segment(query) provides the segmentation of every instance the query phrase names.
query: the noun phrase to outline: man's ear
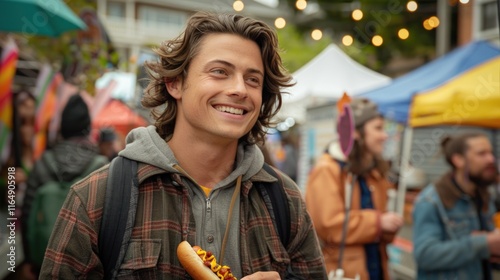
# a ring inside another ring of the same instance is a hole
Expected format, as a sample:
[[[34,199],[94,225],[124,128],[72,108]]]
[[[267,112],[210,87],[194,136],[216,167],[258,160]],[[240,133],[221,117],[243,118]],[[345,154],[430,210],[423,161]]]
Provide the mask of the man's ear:
[[[454,154],[453,156],[452,154],[451,160],[454,166],[458,169],[462,169],[464,168],[466,164],[466,160],[465,157],[459,154]]]
[[[164,78],[164,82],[167,90],[170,95],[176,99],[180,99],[181,97],[181,89],[182,85],[179,78],[177,77],[175,78]]]

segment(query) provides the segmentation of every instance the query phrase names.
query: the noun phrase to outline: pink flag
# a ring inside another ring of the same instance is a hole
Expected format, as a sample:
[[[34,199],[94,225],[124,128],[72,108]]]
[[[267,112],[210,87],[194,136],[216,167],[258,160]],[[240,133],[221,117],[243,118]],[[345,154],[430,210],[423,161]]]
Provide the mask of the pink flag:
[[[113,90],[116,88],[117,84],[116,80],[110,79],[106,85],[104,87],[100,88],[96,88],[96,95],[94,101],[93,107],[91,109],[91,116],[93,120],[99,113],[108,103],[111,99]]]

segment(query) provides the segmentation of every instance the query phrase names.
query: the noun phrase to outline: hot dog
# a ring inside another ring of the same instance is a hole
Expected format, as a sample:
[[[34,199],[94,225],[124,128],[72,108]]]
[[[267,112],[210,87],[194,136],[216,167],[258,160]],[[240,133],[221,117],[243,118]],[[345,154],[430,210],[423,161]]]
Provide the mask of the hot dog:
[[[182,241],[177,248],[177,255],[180,262],[193,279],[198,280],[238,280],[232,275],[230,267],[217,264],[215,256],[209,251],[205,251],[198,246],[192,246],[186,241]]]

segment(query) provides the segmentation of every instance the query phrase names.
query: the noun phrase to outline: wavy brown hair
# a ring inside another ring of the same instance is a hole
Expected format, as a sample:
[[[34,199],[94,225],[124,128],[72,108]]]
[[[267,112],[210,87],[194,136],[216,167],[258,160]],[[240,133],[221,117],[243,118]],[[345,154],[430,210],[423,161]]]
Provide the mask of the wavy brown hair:
[[[266,128],[270,126],[272,117],[276,115],[282,105],[281,88],[291,86],[291,76],[284,68],[279,54],[278,41],[276,34],[268,25],[261,21],[235,14],[221,14],[206,12],[198,12],[188,19],[186,28],[183,33],[176,38],[164,42],[153,51],[160,57],[158,62],[147,62],[145,66],[150,78],[142,103],[144,107],[153,109],[152,114],[155,121],[155,125],[160,136],[168,141],[172,137],[175,127],[177,108],[176,100],[168,92],[165,82],[179,78],[185,80],[192,60],[200,50],[202,39],[208,34],[234,34],[253,41],[259,46],[264,66],[264,76],[261,111],[256,123],[248,133],[239,140],[248,144],[264,142]]]

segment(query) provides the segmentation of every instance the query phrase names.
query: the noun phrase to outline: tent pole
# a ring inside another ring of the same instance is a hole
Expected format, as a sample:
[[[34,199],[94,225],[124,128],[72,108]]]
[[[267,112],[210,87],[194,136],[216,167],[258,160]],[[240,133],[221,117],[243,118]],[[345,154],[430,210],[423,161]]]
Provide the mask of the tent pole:
[[[408,126],[404,129],[403,149],[400,164],[400,168],[398,184],[397,197],[396,203],[397,201],[396,213],[403,215],[404,213],[404,207],[406,191],[406,179],[409,174],[407,174],[409,168],[409,164],[413,134],[413,128]]]
[[[492,142],[493,153],[497,160],[500,160],[500,151],[499,147],[497,143],[498,143],[498,130],[494,129],[491,130],[492,134],[492,139],[491,144]]]

